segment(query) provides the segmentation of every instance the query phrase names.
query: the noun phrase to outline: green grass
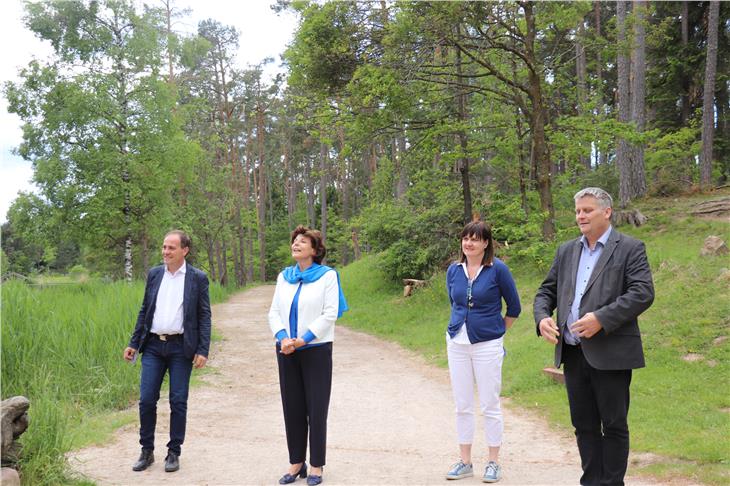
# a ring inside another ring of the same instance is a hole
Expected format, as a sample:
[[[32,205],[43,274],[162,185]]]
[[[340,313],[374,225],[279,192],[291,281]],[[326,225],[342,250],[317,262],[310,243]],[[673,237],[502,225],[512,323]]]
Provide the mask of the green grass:
[[[143,282],[106,284],[98,282],[32,287],[16,280],[2,285],[2,397],[24,395],[30,399],[30,426],[20,439],[24,449],[20,466],[24,484],[65,484],[75,482],[69,478],[63,455],[73,448],[104,440],[116,427],[137,419],[134,413],[117,411],[129,408],[138,394],[139,365],[131,365],[122,360],[122,352],[127,343],[137,317],[144,288]],[[223,300],[231,291],[211,285],[211,300],[217,302]]]
[[[654,304],[640,319],[647,366],[633,374],[630,420],[632,451],[658,453],[659,459],[647,465],[633,464],[630,473],[643,473],[664,479],[680,476],[710,484],[729,484],[730,473],[730,338],[718,344],[713,341],[720,336],[730,336],[730,281],[719,278],[724,268],[730,268],[730,257],[699,257],[699,251],[706,236],[715,234],[730,242],[730,226],[727,222],[702,220],[685,217],[686,209],[700,197],[676,201],[650,200],[640,207],[650,218],[649,223],[641,228],[619,228],[645,241],[655,283],[656,297]],[[429,287],[417,290],[412,297],[402,298],[402,286],[392,282],[379,270],[376,256],[368,256],[342,269],[342,281],[351,310],[340,319],[343,324],[399,343],[420,353],[436,365],[446,366],[444,335],[449,316],[449,305],[445,290],[445,274],[441,272],[434,276]],[[547,270],[515,261],[509,263],[519,290],[524,312],[504,339],[507,355],[504,365],[503,395],[511,398],[516,405],[530,409],[558,427],[570,428],[566,390],[542,374],[541,369],[552,364],[552,346],[537,338],[532,313],[533,297]],[[690,353],[702,355],[701,361],[688,362],[681,358]]]

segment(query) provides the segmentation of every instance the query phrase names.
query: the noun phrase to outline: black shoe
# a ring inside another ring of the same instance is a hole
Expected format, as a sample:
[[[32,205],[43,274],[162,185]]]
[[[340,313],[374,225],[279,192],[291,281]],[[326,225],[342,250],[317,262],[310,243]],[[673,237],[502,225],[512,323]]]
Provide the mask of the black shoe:
[[[299,471],[293,475],[287,473],[279,479],[279,484],[289,484],[294,482],[298,478],[296,477],[303,478],[307,478],[307,467],[306,463],[302,463]]]
[[[171,451],[168,451],[168,455],[166,456],[165,463],[165,472],[174,472],[178,470],[180,466],[179,463],[179,455]]]
[[[322,483],[323,481],[322,476],[320,475],[309,475],[307,478],[307,485],[310,486],[316,486]]]
[[[148,468],[154,461],[154,456],[152,450],[148,450],[142,449],[140,456],[136,463],[132,467],[133,471],[142,471]]]

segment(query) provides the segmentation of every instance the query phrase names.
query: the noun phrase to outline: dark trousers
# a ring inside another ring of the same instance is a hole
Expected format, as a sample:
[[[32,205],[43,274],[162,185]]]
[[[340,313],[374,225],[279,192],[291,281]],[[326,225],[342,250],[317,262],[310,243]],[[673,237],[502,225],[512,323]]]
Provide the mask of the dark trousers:
[[[326,450],[327,420],[332,380],[332,342],[296,351],[289,355],[281,354],[279,344],[276,348],[281,394],[290,464],[305,462],[308,434],[310,449],[310,464],[315,467],[325,466]]]
[[[171,411],[170,420],[170,439],[167,445],[168,449],[179,455],[185,435],[187,404],[190,378],[192,369],[192,360],[184,356],[183,347],[183,342],[181,338],[165,342],[159,340],[156,336],[152,336],[148,342],[141,357],[142,367],[141,373],[139,409],[140,419],[140,444],[144,450],[154,450],[154,440],[157,417],[157,405],[160,395],[160,390],[165,374],[169,369],[169,399]]]
[[[623,480],[627,467],[629,448],[629,432],[627,420],[630,397],[629,389],[632,375],[632,370],[599,370],[592,367],[586,360],[580,346],[573,346],[563,343],[563,352],[564,374],[570,409],[572,423],[574,427],[583,471],[580,483],[584,485],[619,486],[624,484]]]

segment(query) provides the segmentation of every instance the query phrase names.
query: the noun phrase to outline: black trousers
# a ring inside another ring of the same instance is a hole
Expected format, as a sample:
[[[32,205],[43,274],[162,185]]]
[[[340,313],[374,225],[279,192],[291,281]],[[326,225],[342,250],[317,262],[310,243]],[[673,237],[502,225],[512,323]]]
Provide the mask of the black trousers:
[[[620,486],[624,484],[624,477],[627,467],[629,448],[629,433],[627,419],[630,397],[629,389],[632,376],[632,370],[599,370],[592,367],[586,360],[580,346],[573,346],[563,343],[563,352],[564,374],[570,409],[572,423],[574,427],[583,470],[583,474],[580,481],[581,485]]]
[[[324,466],[326,461],[326,445],[327,421],[332,379],[332,342],[296,351],[289,355],[281,354],[279,343],[276,348],[281,394],[290,464],[305,462],[308,434],[310,449],[310,464],[315,467]]]

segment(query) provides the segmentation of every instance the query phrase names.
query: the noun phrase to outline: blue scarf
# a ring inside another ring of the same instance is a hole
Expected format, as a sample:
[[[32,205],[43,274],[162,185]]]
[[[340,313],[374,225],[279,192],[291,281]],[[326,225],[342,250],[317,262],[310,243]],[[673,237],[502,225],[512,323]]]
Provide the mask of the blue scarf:
[[[335,270],[330,267],[314,263],[302,272],[297,264],[285,268],[283,272],[283,276],[288,283],[295,284],[300,282],[307,283],[311,283],[317,281],[327,272],[331,270],[335,271],[337,278],[339,294],[339,301],[337,318],[341,317],[343,313],[349,309],[345,299],[340,280],[339,275]]]

